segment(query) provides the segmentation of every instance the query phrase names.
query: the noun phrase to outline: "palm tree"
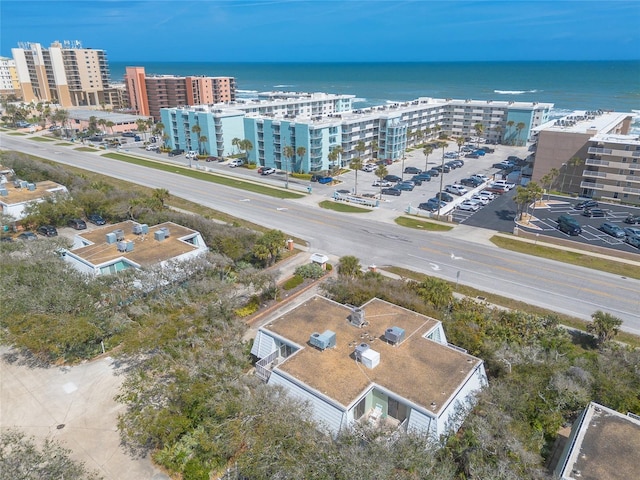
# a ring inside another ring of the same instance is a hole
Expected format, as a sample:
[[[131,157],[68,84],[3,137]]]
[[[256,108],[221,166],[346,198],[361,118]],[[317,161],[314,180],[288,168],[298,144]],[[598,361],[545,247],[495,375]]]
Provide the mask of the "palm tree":
[[[106,122],[105,126],[110,129],[111,133],[112,135],[113,133],[113,128],[115,125],[116,124],[112,121],[110,120]]]
[[[460,136],[455,139],[456,143],[458,147],[458,155],[460,158],[461,154],[461,149],[464,144],[465,144],[465,140],[464,137]]]
[[[512,120],[509,120],[506,124],[508,128],[507,134],[506,135],[510,140],[510,144],[512,144],[513,140],[511,140],[511,130],[515,124],[516,123]]]
[[[550,197],[550,193],[551,187],[555,178],[559,175],[559,173],[558,169],[554,168],[552,168],[548,173],[542,176],[540,180],[542,184],[546,186],[546,187],[548,198]]]
[[[170,196],[170,194],[168,190],[163,188],[158,188],[153,191],[152,196],[155,201],[157,201],[164,209],[166,200],[168,200]]]
[[[139,132],[143,134],[143,140],[145,140],[145,133],[147,129],[147,121],[144,119],[137,119],[136,122],[137,128]]]
[[[107,122],[105,118],[100,118],[97,123],[98,123],[99,126],[103,127],[103,132]]]
[[[444,141],[437,142],[437,147],[442,149],[442,161],[441,165],[442,169],[440,173],[440,183],[438,199],[439,199],[438,206],[438,217],[440,217],[441,209],[440,205],[443,187],[444,172],[445,154],[445,150],[449,144]]]
[[[437,139],[438,137],[439,139],[440,132],[442,129],[442,127],[438,124],[436,124],[433,129],[435,131]]]
[[[418,129],[415,134],[416,140],[416,144],[420,144],[423,137],[424,137],[424,133],[423,131]]]
[[[294,150],[292,146],[288,145],[287,145],[283,147],[282,154],[287,160],[287,162],[285,167],[286,183],[286,187],[288,190],[289,186],[288,176],[289,164],[290,160],[293,158],[294,154]]]
[[[236,137],[234,138],[233,138],[231,143],[237,150],[241,149],[239,148],[241,140],[242,139],[240,139]]]
[[[193,125],[191,129],[191,132],[195,134],[197,138],[199,138],[201,131],[201,127],[197,124],[195,125]],[[198,151],[200,151],[200,147],[198,147]],[[189,145],[191,146],[191,144],[189,141]],[[190,149],[192,149],[191,147]]]
[[[577,156],[573,156],[567,163],[568,167],[571,167],[572,170],[570,175],[569,192],[571,192],[572,188],[573,179],[575,175],[575,169],[580,166],[584,163],[583,159]]]
[[[338,176],[339,178],[340,174],[342,167],[342,160],[341,156],[344,151],[341,145],[336,145],[332,150],[332,152],[335,152],[335,157],[334,161],[338,162]]]
[[[302,171],[302,167],[303,157],[305,156],[306,152],[306,148],[302,146],[301,146],[296,149],[296,154],[298,157],[300,162],[298,168],[295,170],[299,172]]]
[[[199,146],[200,147],[202,147],[199,151],[200,154],[204,154],[205,155],[208,153],[206,147],[206,142],[208,141],[208,137],[203,135],[198,138]]]
[[[360,140],[354,148],[354,149],[358,154],[358,158],[351,160],[351,167],[355,172],[355,188],[354,192],[357,196],[357,192],[358,174],[359,170],[362,169],[363,164],[361,156],[366,150],[366,146],[364,141]]]
[[[374,173],[379,180],[379,190],[380,188],[379,198],[382,199],[382,181],[384,177],[388,175],[388,170],[384,164],[378,166]]]
[[[495,130],[498,136],[498,142],[501,143],[502,143],[502,132],[503,130],[501,126],[499,125],[495,127]]]
[[[245,160],[248,164],[249,162],[249,156],[254,147],[251,141],[247,139],[245,139],[241,141],[242,150],[245,152]]]
[[[526,126],[527,125],[523,122],[519,122],[516,126],[517,138],[518,139],[517,144],[519,145],[521,144],[520,137],[522,131]]]
[[[592,316],[593,322],[587,325],[587,331],[596,335],[601,346],[604,345],[613,339],[617,334],[622,324],[622,320],[608,313],[598,310]]]
[[[423,150],[423,154],[425,155],[425,171],[429,170],[428,169],[428,159],[429,155],[433,152],[433,146],[429,144],[430,145],[426,145]]]
[[[476,146],[479,147],[479,142],[484,130],[484,125],[483,127],[482,123],[477,123],[474,125],[474,129],[476,133],[477,138],[477,142]]]
[[[371,144],[371,157],[373,161],[377,156],[378,152],[378,147],[379,149],[378,143],[376,140],[372,140],[370,146]]]

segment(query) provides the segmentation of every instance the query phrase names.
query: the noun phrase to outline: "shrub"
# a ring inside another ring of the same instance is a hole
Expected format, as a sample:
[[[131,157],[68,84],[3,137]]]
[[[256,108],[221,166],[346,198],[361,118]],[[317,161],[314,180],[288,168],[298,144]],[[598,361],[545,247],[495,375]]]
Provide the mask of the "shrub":
[[[285,290],[290,290],[297,287],[298,286],[303,283],[304,279],[302,276],[296,274],[290,278],[286,281],[284,283],[282,287]]]
[[[295,273],[303,278],[312,279],[316,279],[320,278],[324,275],[324,271],[320,265],[316,263],[312,263],[308,264],[302,265],[296,268]]]
[[[327,273],[328,272],[332,271],[333,268],[331,264],[330,263],[326,263],[325,265],[325,269]]]
[[[293,178],[310,181],[312,175],[311,174],[303,173],[292,173],[289,175]]]

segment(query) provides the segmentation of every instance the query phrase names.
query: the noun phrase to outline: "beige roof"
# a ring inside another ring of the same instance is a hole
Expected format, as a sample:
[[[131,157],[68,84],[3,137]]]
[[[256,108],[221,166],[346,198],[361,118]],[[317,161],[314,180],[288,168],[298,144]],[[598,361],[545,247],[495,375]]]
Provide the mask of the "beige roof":
[[[81,233],[76,235],[94,244],[73,249],[73,253],[94,265],[100,265],[122,257],[126,258],[142,266],[150,266],[198,249],[196,245],[180,240],[180,238],[197,234],[197,231],[170,222],[166,222],[149,228],[149,233],[144,235],[133,235],[133,226],[138,224],[132,221],[125,221]],[[134,249],[130,252],[119,252],[116,243],[108,244],[106,240],[106,235],[118,229],[123,229],[125,242],[130,240],[134,242]],[[163,227],[169,228],[170,236],[161,241],[155,240],[154,233]]]
[[[283,362],[278,368],[346,406],[356,400],[363,391],[373,383],[385,388],[433,412],[438,412],[443,405],[457,390],[472,371],[483,362],[477,358],[422,337],[439,324],[436,320],[378,299],[373,299],[362,307],[368,325],[361,329],[353,326],[347,321],[351,308],[318,296],[311,299],[263,328],[305,347]],[[353,355],[356,345],[366,343],[374,350],[380,353],[380,364],[371,370],[355,360]],[[315,332],[322,333],[327,329],[336,333],[336,347],[321,351],[308,343],[311,334]],[[405,340],[395,347],[384,340],[384,332],[393,326],[405,329]]]
[[[35,190],[30,190],[27,188],[15,188],[13,182],[9,182],[3,185],[7,189],[8,195],[6,196],[0,196],[0,201],[7,205],[11,205],[38,200],[46,197],[52,195],[52,190],[62,190],[66,192],[66,187],[53,181],[46,180],[39,182],[35,182]]]

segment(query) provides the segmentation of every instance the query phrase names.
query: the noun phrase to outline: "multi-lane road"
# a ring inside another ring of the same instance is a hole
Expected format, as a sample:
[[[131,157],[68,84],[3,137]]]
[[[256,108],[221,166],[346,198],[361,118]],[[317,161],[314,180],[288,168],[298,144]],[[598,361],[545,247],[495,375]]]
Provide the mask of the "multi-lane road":
[[[155,188],[167,188],[171,194],[270,228],[276,228],[307,240],[311,250],[338,256],[356,255],[364,265],[393,265],[431,274],[477,288],[586,319],[599,308],[623,319],[623,330],[640,334],[640,281],[500,249],[484,241],[487,235],[478,235],[473,227],[457,227],[446,233],[429,233],[397,226],[390,215],[370,214],[342,214],[318,208],[316,195],[298,200],[277,199],[186,177],[108,159],[95,153],[78,152],[72,148],[1,134],[0,149],[20,151]]]

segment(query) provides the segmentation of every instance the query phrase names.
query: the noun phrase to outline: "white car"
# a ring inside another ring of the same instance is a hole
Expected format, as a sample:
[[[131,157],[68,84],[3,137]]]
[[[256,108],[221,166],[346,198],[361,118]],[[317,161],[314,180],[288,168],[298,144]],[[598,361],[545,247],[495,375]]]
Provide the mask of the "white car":
[[[186,159],[195,159],[197,156],[197,152],[195,151],[188,151],[185,156]]]
[[[491,192],[483,190],[483,191],[478,192],[477,196],[478,195],[487,198],[488,200],[492,200],[495,199],[495,194]]]
[[[240,159],[235,159],[231,161],[230,160],[229,167],[233,168],[237,167],[242,166],[244,162]]]
[[[367,164],[363,166],[362,170],[366,172],[372,172],[376,169],[376,165],[374,164]]]
[[[504,187],[506,191],[510,190],[515,187],[515,184],[513,183],[508,182],[505,180],[499,180],[497,181],[496,181],[491,185],[496,186],[500,186]]]
[[[372,185],[372,186],[377,187],[390,187],[394,184],[392,182],[385,180],[375,180]]]
[[[478,178],[476,179],[483,181],[481,182],[485,182],[489,181],[489,177],[483,174],[475,174],[470,177],[472,178]]]
[[[462,185],[456,184],[452,185],[448,185],[445,187],[445,191],[449,193],[452,193],[461,196],[467,193],[468,193],[468,189]]]
[[[485,196],[478,194],[474,194],[471,198],[471,200],[480,202],[483,205],[487,205],[490,201],[490,199],[486,196]]]
[[[469,211],[473,211],[473,212],[477,211],[480,207],[478,203],[468,200],[467,200],[458,205],[457,208],[461,210]]]

